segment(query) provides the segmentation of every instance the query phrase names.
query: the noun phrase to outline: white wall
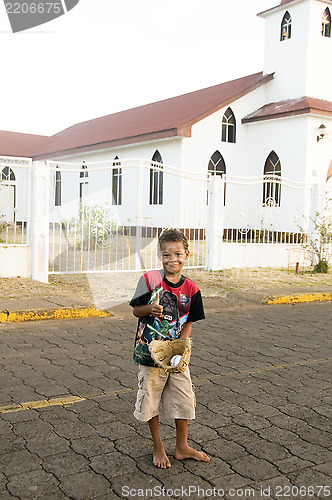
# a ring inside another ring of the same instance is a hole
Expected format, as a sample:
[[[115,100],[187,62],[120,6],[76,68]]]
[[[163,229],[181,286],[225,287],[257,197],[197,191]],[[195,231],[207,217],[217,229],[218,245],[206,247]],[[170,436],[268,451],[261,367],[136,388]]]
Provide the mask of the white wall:
[[[305,96],[313,97],[332,101],[332,66],[329,62],[332,58],[332,39],[321,36],[322,15],[326,7],[332,8],[332,3],[319,0],[303,0],[299,2],[287,4],[263,15],[265,19],[265,50],[264,73],[275,72],[275,77],[268,87],[267,102],[271,102]],[[290,13],[292,19],[291,38],[280,42],[281,23],[286,10]]]
[[[0,276],[6,278],[16,277],[19,276],[25,278],[31,278],[31,251],[29,247],[23,246],[0,246]]]
[[[62,207],[54,207],[54,173],[52,174],[51,191],[51,217],[53,221],[66,220],[77,215],[79,203],[79,193],[80,175],[80,167],[84,161],[88,168],[88,184],[86,188],[87,196],[85,202],[89,205],[103,205],[107,203],[112,213],[112,220],[121,224],[137,224],[139,196],[142,202],[142,225],[169,225],[170,219],[174,219],[174,211],[179,212],[178,208],[173,200],[180,199],[180,180],[175,176],[167,174],[167,164],[180,170],[181,166],[181,139],[166,139],[100,151],[83,153],[62,158],[64,169],[68,168],[67,163],[72,161],[75,172],[62,172]],[[160,153],[165,167],[165,172],[163,176],[164,188],[164,205],[149,205],[150,161],[157,149]],[[122,205],[112,205],[111,191],[112,179],[112,164],[116,156],[118,156],[122,171]],[[141,193],[139,193],[139,176],[137,158],[145,159],[142,177],[142,184]],[[131,164],[130,159],[135,160]],[[102,170],[96,170],[101,168],[106,167]],[[59,162],[61,168],[61,157]]]
[[[332,160],[332,118],[313,116],[309,116],[307,122],[307,144],[306,142],[307,150],[307,171],[306,178],[307,182],[317,182],[325,184],[329,166]],[[323,123],[326,127],[326,136],[321,140],[317,142],[317,135],[318,127]]]
[[[300,245],[291,245],[281,244],[277,245],[265,244],[226,244],[224,243],[220,245],[220,262],[219,269],[241,268],[256,267],[262,267],[277,268],[290,266],[295,269],[296,262],[294,259],[294,255],[301,255],[301,249]]]
[[[265,85],[230,105],[235,115],[237,124],[236,144],[221,142],[221,125],[223,115],[228,106],[204,119],[193,126],[192,137],[183,140],[183,167],[198,172],[207,172],[209,160],[215,151],[219,150],[225,160],[226,168],[226,205],[224,209],[224,227],[251,228],[261,229],[264,225],[274,224],[276,229],[297,232],[299,224],[304,225],[303,214],[308,215],[311,201],[310,188],[305,189],[304,183],[313,181],[312,174],[313,159],[318,169],[326,174],[329,163],[327,143],[317,143],[316,137],[317,119],[307,116],[299,116],[262,121],[243,125],[240,120],[246,115],[261,106],[265,101]],[[293,181],[290,187],[282,185],[281,196],[281,207],[269,208],[262,208],[263,194],[263,185],[262,178],[266,160],[271,151],[275,151],[281,161],[282,177]],[[232,177],[260,177],[255,184],[241,186],[232,181]],[[206,203],[205,193],[203,192],[199,202],[203,208]]]
[[[192,137],[183,140],[183,167],[194,172],[207,173],[208,169],[208,164],[213,153],[217,150],[221,153],[225,161],[226,167],[226,174],[241,176],[245,175],[249,176],[254,174],[248,169],[248,159],[246,151],[247,147],[247,128],[241,124],[241,119],[245,116],[261,106],[265,104],[265,86],[262,86],[223,108],[192,126]],[[221,129],[223,115],[228,107],[232,108],[236,121],[236,143],[221,142]]]
[[[310,27],[308,43],[308,60],[306,80],[307,82],[306,95],[320,99],[332,101],[332,37],[321,37],[321,26],[323,13],[326,7],[329,7],[332,16],[332,2],[321,1],[315,0],[311,0],[310,5]]]

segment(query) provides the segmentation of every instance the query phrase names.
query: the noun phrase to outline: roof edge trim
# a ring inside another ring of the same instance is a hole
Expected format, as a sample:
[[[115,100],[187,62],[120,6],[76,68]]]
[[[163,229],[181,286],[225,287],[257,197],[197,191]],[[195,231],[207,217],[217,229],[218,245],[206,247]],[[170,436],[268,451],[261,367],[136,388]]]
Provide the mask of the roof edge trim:
[[[246,124],[251,123],[275,119],[289,117],[303,115],[317,115],[329,117],[332,117],[332,112],[328,111],[321,110],[314,107],[307,107],[297,110],[292,110],[279,113],[273,113],[263,116],[254,117],[250,118],[243,118],[241,121],[242,124]]]
[[[266,75],[263,75],[261,79],[257,82],[241,92],[233,96],[229,99],[212,108],[189,122],[182,127],[181,126],[181,130],[185,130],[190,135],[186,135],[186,137],[191,137],[191,127],[195,124],[219,110],[251,92],[266,83],[267,83],[273,79],[275,72]]]
[[[105,142],[92,144],[85,146],[79,146],[75,148],[61,150],[34,156],[31,158],[34,160],[42,160],[52,158],[56,156],[69,156],[73,154],[95,151],[126,145],[133,145],[137,143],[146,142],[152,140],[166,138],[174,138],[181,134],[179,134],[178,129],[173,128],[173,129],[166,130],[144,134],[137,136],[128,137]]]

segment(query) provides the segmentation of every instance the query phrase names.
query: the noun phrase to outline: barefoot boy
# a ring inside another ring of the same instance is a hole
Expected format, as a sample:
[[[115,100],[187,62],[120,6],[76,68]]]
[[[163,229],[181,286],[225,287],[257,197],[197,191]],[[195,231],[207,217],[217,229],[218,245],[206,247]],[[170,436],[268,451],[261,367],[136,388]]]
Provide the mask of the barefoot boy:
[[[179,460],[190,458],[200,461],[209,462],[209,457],[203,452],[190,448],[187,442],[187,433],[188,421],[195,418],[195,399],[188,366],[184,373],[168,373],[155,365],[150,355],[148,344],[153,338],[160,339],[186,337],[190,336],[193,322],[204,318],[204,311],[200,291],[196,284],[190,280],[182,276],[181,271],[189,255],[188,242],[184,234],[176,229],[165,229],[159,237],[159,248],[163,267],[162,271],[149,271],[140,278],[133,298],[130,303],[133,308],[133,314],[139,318],[134,351],[134,361],[139,364],[137,400],[134,415],[139,421],[147,421],[149,426],[153,441],[153,462],[155,466],[162,468],[172,467],[164,448],[159,431],[159,405],[161,405],[166,416],[175,419],[176,431],[176,442],[174,457]]]

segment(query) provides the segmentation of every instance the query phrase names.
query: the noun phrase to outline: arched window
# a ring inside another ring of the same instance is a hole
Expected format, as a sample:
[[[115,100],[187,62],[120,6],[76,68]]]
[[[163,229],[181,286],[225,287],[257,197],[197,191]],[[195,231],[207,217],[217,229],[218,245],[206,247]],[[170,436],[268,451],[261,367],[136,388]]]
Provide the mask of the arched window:
[[[228,108],[223,116],[222,121],[222,142],[228,142],[235,143],[236,141],[236,122],[234,114],[230,107]]]
[[[121,164],[119,160],[118,156],[115,156],[113,163],[112,174],[112,205],[121,205],[122,203],[122,173]]]
[[[281,25],[281,35],[280,39],[281,41],[286,40],[291,38],[291,26],[292,22],[291,17],[288,11],[287,10],[283,17]]]
[[[280,181],[277,177],[281,177],[281,164],[278,156],[273,150],[269,155],[265,163],[264,170],[263,195],[263,206],[280,206],[281,198],[281,185]]]
[[[4,182],[0,182],[0,194],[3,205],[4,211],[0,215],[0,219],[2,215],[6,223],[14,222],[16,218],[16,210],[15,212],[16,204],[16,177],[13,170],[9,167],[4,167],[1,172],[0,179]]]
[[[152,162],[156,162],[151,164],[150,173],[150,197],[149,201],[150,205],[163,205],[163,178],[162,165],[156,165],[155,163],[163,164],[163,161],[161,155],[157,149],[152,158]]]
[[[55,206],[61,206],[61,173],[58,166],[56,167],[55,176]]]
[[[323,14],[322,21],[322,27],[321,32],[322,36],[329,37],[331,37],[331,16],[329,8],[327,7],[324,12]]]
[[[80,175],[79,195],[80,203],[83,204],[87,189],[88,181],[88,173],[87,166],[83,160],[83,164],[81,168]]]
[[[224,159],[220,152],[218,150],[214,152],[214,153],[210,159],[208,166],[208,173],[211,175],[220,175],[221,177],[226,174],[226,167]],[[226,184],[225,182],[224,189],[224,207],[226,203]],[[207,198],[207,205],[208,203],[208,196]]]
[[[16,179],[15,175],[13,171],[10,167],[4,167],[2,170],[1,175],[1,179],[4,181],[16,181]]]

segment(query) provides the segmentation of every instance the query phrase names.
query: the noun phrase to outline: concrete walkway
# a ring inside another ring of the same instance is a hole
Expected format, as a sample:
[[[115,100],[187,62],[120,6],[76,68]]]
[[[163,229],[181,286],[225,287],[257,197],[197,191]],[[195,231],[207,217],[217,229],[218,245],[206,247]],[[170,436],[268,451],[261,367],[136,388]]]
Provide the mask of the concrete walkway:
[[[330,302],[281,306],[265,306],[215,300],[206,302],[207,320],[196,323],[193,333],[194,343],[191,368],[197,399],[197,416],[188,428],[191,443],[212,456],[209,465],[192,461],[179,462],[172,457],[175,439],[173,422],[162,422],[162,436],[172,464],[171,469],[159,470],[152,465],[151,442],[147,426],[136,421],[132,415],[136,394],[136,366],[131,360],[136,321],[124,306],[119,308],[117,317],[21,323],[3,323],[0,332],[0,367],[1,371],[0,416],[1,439],[0,460],[0,499],[59,500],[63,499],[174,498],[188,499],[209,498],[331,498],[332,444],[331,413],[331,340],[332,306]]]

